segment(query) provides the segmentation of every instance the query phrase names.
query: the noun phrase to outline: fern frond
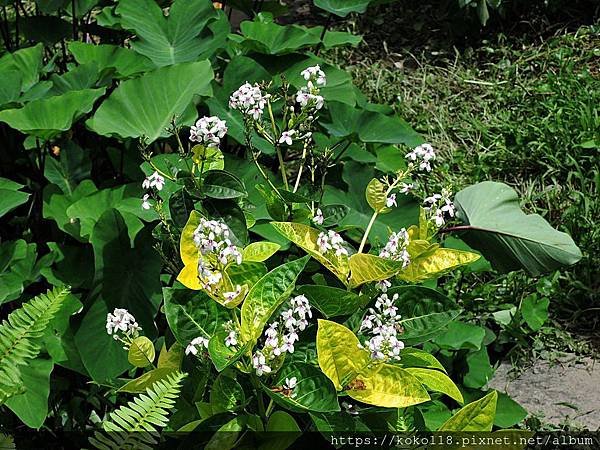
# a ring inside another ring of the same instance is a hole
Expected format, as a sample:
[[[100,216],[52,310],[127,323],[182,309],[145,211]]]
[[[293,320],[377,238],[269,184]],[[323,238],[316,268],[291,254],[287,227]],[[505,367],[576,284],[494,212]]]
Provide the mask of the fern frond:
[[[12,312],[0,326],[0,405],[4,402],[7,398],[19,392],[19,388],[22,384],[19,366],[26,365],[28,360],[35,358],[41,349],[38,340],[43,334],[49,323],[60,309],[70,291],[68,287],[59,287],[38,296],[26,303],[20,308]]]
[[[157,443],[159,435],[156,427],[165,427],[168,423],[168,414],[175,404],[181,388],[181,383],[186,374],[179,372],[175,372],[157,381],[143,393],[136,397],[131,401],[110,414],[110,419],[102,424],[106,433],[96,432],[94,436],[90,441],[99,450],[129,449],[152,450]]]

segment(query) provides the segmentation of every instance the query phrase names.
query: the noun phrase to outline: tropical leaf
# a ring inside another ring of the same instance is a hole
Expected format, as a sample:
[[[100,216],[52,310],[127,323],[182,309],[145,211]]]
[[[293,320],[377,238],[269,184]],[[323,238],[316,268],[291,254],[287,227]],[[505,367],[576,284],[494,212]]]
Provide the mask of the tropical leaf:
[[[357,294],[351,291],[328,286],[314,285],[303,285],[298,288],[298,293],[306,296],[309,300],[311,305],[316,308],[327,318],[353,314],[361,306],[363,299]]]
[[[496,391],[492,391],[479,400],[468,404],[462,408],[443,424],[437,431],[468,432],[490,432],[493,426],[498,395]]]
[[[120,47],[115,45],[105,44],[96,45],[77,41],[73,41],[68,44],[69,50],[79,64],[84,65],[92,62],[96,64],[99,71],[109,68],[115,69],[115,74],[116,78],[126,78],[152,70],[156,68],[153,62],[149,59],[127,48]]]
[[[473,263],[479,259],[480,255],[471,252],[451,249],[447,248],[437,248],[431,253],[428,252],[424,255],[411,260],[410,264],[401,272],[397,275],[401,280],[413,283],[419,282],[433,278],[438,278],[446,273],[459,267]]]
[[[11,180],[0,177],[0,217],[1,217],[20,205],[26,202],[29,198],[30,194],[20,191],[25,186]]]
[[[520,269],[524,269],[534,276],[554,270],[560,267],[574,264],[582,258],[581,252],[569,235],[554,229],[538,214],[526,214],[520,209],[517,193],[510,187],[502,183],[487,181],[468,187],[457,193],[454,200],[459,218],[466,225],[461,227],[461,238],[474,248],[482,252],[486,259],[490,261],[495,268],[503,272]]]
[[[443,393],[449,396],[458,402],[462,404],[464,401],[463,397],[460,391],[453,381],[448,376],[442,372],[425,368],[407,368],[406,370],[414,376],[424,385],[430,390]]]
[[[261,262],[266,260],[274,254],[280,249],[280,245],[278,244],[266,241],[256,242],[250,244],[244,248],[242,253],[243,261],[248,262],[256,261],[257,262]]]
[[[350,287],[355,288],[365,283],[369,282],[385,280],[391,278],[402,270],[404,263],[401,261],[396,261],[379,257],[375,255],[362,253],[353,254],[349,259],[350,275]]]
[[[351,13],[364,13],[369,5],[373,0],[314,0],[314,5],[328,12],[336,15],[340,17],[345,17]]]

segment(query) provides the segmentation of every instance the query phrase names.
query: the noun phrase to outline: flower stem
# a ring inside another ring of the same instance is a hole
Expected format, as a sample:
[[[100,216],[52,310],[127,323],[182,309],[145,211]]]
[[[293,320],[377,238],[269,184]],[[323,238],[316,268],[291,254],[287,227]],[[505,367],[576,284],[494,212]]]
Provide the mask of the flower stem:
[[[289,187],[283,158],[280,146],[277,138],[278,134],[274,116],[272,110],[271,103],[268,99],[267,104],[268,110],[271,122],[274,139],[274,144],[277,156],[284,185],[285,189],[289,191]]]
[[[375,211],[371,217],[362,239],[358,251],[358,253],[362,253],[363,250],[372,227],[379,213]]]

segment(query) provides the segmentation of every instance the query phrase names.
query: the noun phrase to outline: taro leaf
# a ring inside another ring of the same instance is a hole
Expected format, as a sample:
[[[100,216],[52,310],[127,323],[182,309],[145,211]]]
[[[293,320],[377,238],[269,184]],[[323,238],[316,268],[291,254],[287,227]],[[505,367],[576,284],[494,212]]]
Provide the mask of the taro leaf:
[[[403,266],[403,262],[382,258],[375,255],[362,253],[353,254],[349,259],[350,275],[350,286],[354,288],[368,282],[379,281],[389,279],[402,270]]]
[[[438,431],[467,432],[490,432],[493,426],[498,394],[496,391],[492,391],[484,397],[478,400],[468,404],[462,408],[443,424]]]
[[[174,288],[163,288],[164,300],[164,310],[169,327],[175,337],[182,347],[186,347],[194,338],[199,337],[209,338],[213,336],[230,317],[227,311],[203,292]]]
[[[309,300],[311,305],[316,308],[327,318],[353,314],[361,306],[362,300],[358,294],[346,290],[328,286],[310,285],[298,286],[298,293],[306,296]]]
[[[225,340],[229,333],[222,329],[214,334],[209,341],[208,350],[211,359],[217,371],[221,372],[239,359],[250,347],[250,343],[240,344],[236,346],[228,346],[225,344]]]
[[[0,177],[0,217],[1,217],[27,201],[30,195],[29,193],[23,192],[20,190],[25,186],[11,180]]]
[[[266,241],[262,241],[258,242],[254,242],[250,244],[244,248],[242,254],[244,262],[262,262],[268,259],[280,249],[280,245],[278,244]]]
[[[149,143],[162,136],[167,136],[166,130],[174,116],[181,116],[177,123],[185,125],[192,123],[196,116],[192,101],[195,95],[208,96],[212,93],[210,83],[214,76],[209,61],[200,61],[161,68],[145,74],[141,77],[125,81],[102,103],[92,118],[85,122],[91,129],[101,135],[127,137],[146,137]]]
[[[340,407],[337,399],[337,392],[332,382],[317,368],[311,365],[303,363],[291,363],[283,366],[277,373],[276,377],[273,381],[273,387],[271,388],[263,384],[263,389],[274,402],[287,409],[293,412],[329,412],[340,411]],[[295,377],[297,381],[297,386],[288,394],[281,392],[276,392],[277,388],[283,387],[286,383],[286,379],[291,379]]]
[[[246,196],[246,190],[242,182],[234,175],[228,172],[221,170],[210,170],[206,172],[203,180],[202,191],[206,196],[217,199],[232,199]]]
[[[316,342],[318,357],[318,362],[322,372],[332,381],[337,390],[341,390],[368,366],[371,360],[368,352],[359,347],[360,342],[354,333],[344,326],[332,321],[319,319]]]
[[[494,374],[494,368],[491,366],[486,346],[482,346],[480,350],[467,353],[466,358],[467,370],[463,377],[463,385],[470,388],[482,388],[491,380]]]
[[[322,264],[335,275],[344,283],[347,283],[349,272],[348,258],[344,255],[338,256],[333,252],[326,254],[322,253],[317,245],[317,240],[320,232],[316,229],[302,224],[289,222],[272,222],[271,225],[282,235],[301,248]]]
[[[209,56],[206,51],[212,49],[212,36],[198,36],[206,27],[209,21],[217,17],[217,13],[211,2],[207,0],[177,0],[170,7],[168,16],[164,15],[160,6],[153,0],[120,0],[115,12],[120,16],[120,24],[123,28],[136,32],[137,38],[131,42],[132,48],[137,52],[149,58],[159,67],[197,60]]]
[[[25,133],[44,139],[49,139],[56,136],[62,132],[70,129],[72,125],[77,119],[91,111],[96,100],[105,93],[105,88],[99,89],[88,89],[68,92],[62,95],[34,100],[28,103],[23,108],[0,111],[0,121],[5,122],[11,127]]]
[[[403,408],[428,401],[430,397],[420,381],[406,369],[387,364],[381,364],[381,366],[376,366],[366,370],[355,378],[352,388],[345,391],[352,399],[377,406],[393,408]]]
[[[98,82],[101,75],[98,66],[95,62],[90,62],[86,64],[77,66],[62,75],[52,74],[50,78],[53,84],[52,88],[48,92],[47,96],[60,95],[73,91],[97,87]]]
[[[425,368],[407,368],[406,370],[413,375],[424,385],[430,390],[443,393],[447,395],[462,404],[464,401],[463,397],[460,391],[453,381],[445,374],[439,371]]]
[[[88,153],[75,144],[73,141],[68,141],[63,149],[61,149],[59,158],[48,157],[45,162],[44,173],[45,178],[50,182],[58,186],[65,194],[69,195],[73,194],[80,181],[90,176],[92,163]]]
[[[95,45],[76,41],[68,43],[68,49],[78,63],[84,65],[93,62],[97,65],[100,71],[109,68],[114,68],[116,73],[116,78],[127,78],[131,76],[153,70],[155,66],[150,59],[138,54],[132,50],[114,45],[106,44]]]
[[[502,183],[486,181],[468,187],[457,193],[454,200],[458,210],[458,216],[465,224],[461,238],[474,248],[482,252],[495,268],[503,272],[525,268],[533,277],[556,269],[562,266],[572,265],[581,259],[581,252],[568,234],[553,229],[541,216],[534,214],[526,215],[519,207],[518,195],[512,188]]]
[[[51,359],[36,358],[26,365],[20,368],[22,381],[23,381],[24,393],[10,398],[6,401],[5,405],[16,414],[23,423],[31,428],[39,429],[43,424],[48,413],[48,400],[50,388],[50,375],[53,369],[54,365]]]
[[[21,92],[22,75],[19,71],[10,69],[11,70],[4,70],[0,73],[0,77],[2,77],[2,83],[0,83],[0,107],[7,104],[17,101],[19,99]]]
[[[494,421],[494,425],[501,428],[509,428],[516,425],[527,417],[527,411],[518,403],[509,396],[507,394],[499,392],[498,396],[496,413]]]
[[[13,53],[4,54],[0,59],[0,72],[4,83],[6,70],[12,70],[20,73],[22,81],[21,91],[26,92],[34,86],[38,82],[40,73],[44,64],[42,59],[44,47],[41,43],[33,47],[24,48]]]
[[[19,298],[25,288],[30,284],[36,280],[39,274],[36,269],[37,246],[34,242],[30,244],[21,239],[14,241],[8,241],[0,243],[0,305],[5,302]]]
[[[289,297],[293,290],[297,279],[308,261],[309,257],[308,256],[283,264],[277,267],[260,279],[249,291],[241,309],[241,325],[240,334],[243,342],[252,342],[257,340],[261,335],[264,327],[271,316],[280,305]]]
[[[351,13],[364,13],[369,5],[373,0],[314,0],[314,5],[328,12],[336,15],[340,17],[345,17]]]
[[[539,298],[535,293],[523,298],[520,309],[525,321],[533,331],[538,331],[547,320],[548,316],[549,298]]]
[[[451,349],[456,350],[465,349],[478,350],[482,347],[485,336],[485,329],[481,327],[468,323],[456,321],[450,323],[446,332],[436,337],[434,342],[443,349]]]
[[[399,308],[398,312],[401,316],[403,329],[402,340],[408,345],[420,344],[427,341],[444,332],[446,328],[461,312],[461,308],[446,296],[433,289],[417,286],[402,286],[388,289],[388,294],[391,298],[395,293],[399,296],[395,304]]]

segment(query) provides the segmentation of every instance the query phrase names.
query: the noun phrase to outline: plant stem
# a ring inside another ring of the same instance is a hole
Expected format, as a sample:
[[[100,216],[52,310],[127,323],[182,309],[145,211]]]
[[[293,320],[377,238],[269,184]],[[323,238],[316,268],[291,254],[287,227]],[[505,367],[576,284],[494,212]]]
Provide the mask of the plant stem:
[[[293,192],[296,193],[299,187],[300,182],[305,162],[306,162],[307,148],[307,142],[305,142],[301,159],[301,162],[297,176],[294,187]]]
[[[374,211],[373,215],[372,215],[364,234],[359,247],[358,252],[358,253],[362,253],[363,250],[372,227],[378,215],[378,212]]]
[[[259,414],[263,419],[266,424],[267,419],[267,415],[265,407],[264,401],[257,376],[252,372],[250,377],[252,384],[256,392],[258,402],[258,406]]]
[[[281,173],[285,189],[289,191],[289,187],[283,158],[280,146],[277,139],[278,134],[276,125],[274,117],[272,110],[271,102],[268,100],[267,102],[268,110],[271,122],[274,140],[273,143],[274,144],[278,159]]]
[[[324,40],[326,33],[327,32],[331,22],[333,15],[331,12],[328,16],[322,32],[320,37],[320,41],[315,50],[315,54],[318,55],[322,46],[323,46]]]
[[[273,400],[271,399],[267,407],[266,414],[267,417],[270,416],[271,413],[274,406]]]

